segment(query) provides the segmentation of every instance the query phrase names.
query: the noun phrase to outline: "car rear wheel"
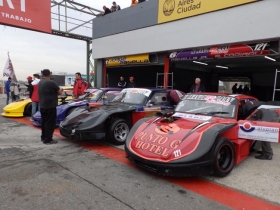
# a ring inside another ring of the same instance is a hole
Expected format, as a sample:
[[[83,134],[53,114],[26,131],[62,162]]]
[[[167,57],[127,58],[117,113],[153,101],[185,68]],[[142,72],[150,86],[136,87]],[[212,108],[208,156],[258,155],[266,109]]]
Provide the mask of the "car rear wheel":
[[[24,116],[31,117],[32,109],[32,103],[30,103],[26,105],[24,111]]]
[[[126,120],[120,119],[116,119],[111,123],[107,133],[107,139],[112,143],[116,145],[123,145],[125,142],[127,137],[130,130],[130,128],[129,124]]]
[[[217,143],[215,148],[214,157],[214,173],[216,176],[223,177],[227,176],[232,170],[234,166],[235,158],[235,148],[233,143],[229,140],[225,138],[220,138]]]

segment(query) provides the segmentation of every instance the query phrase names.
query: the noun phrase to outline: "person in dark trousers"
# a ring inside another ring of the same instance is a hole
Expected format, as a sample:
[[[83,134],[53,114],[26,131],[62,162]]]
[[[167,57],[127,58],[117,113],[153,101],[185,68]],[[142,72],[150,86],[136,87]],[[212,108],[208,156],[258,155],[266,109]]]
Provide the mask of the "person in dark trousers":
[[[121,88],[125,88],[127,84],[125,81],[123,76],[121,76],[119,82],[118,83],[118,87]]]
[[[10,97],[10,89],[11,79],[12,81],[11,77],[8,77],[8,80],[5,84],[5,90],[7,98],[6,99],[6,105],[10,104],[9,103]]]
[[[193,84],[190,90],[190,93],[201,92],[205,92],[205,88],[204,87],[201,83],[201,79],[200,78],[196,78],[195,80],[195,84]]]
[[[132,76],[129,77],[129,82],[127,84],[127,88],[135,88],[136,86],[136,82],[135,84],[134,77]]]
[[[105,15],[111,13],[111,10],[105,6],[103,6],[104,13],[102,14]]]
[[[232,93],[235,94],[237,93],[237,87],[238,85],[239,84],[235,83],[232,88]]]
[[[29,93],[29,98],[31,98],[33,90],[33,87],[31,83],[33,82],[32,77],[33,76],[28,76],[27,79],[27,83],[25,83],[26,88],[27,86],[27,90]]]
[[[42,73],[42,78],[39,83],[38,86],[39,100],[39,104],[41,115],[41,127],[42,131],[41,136],[41,141],[45,144],[54,144],[58,142],[54,140],[53,139],[53,135],[56,125],[56,116],[57,118],[56,108],[58,104],[58,95],[61,95],[63,90],[59,88],[59,87],[54,81],[50,80],[51,76],[51,74],[50,70],[46,69],[45,69],[41,71]]]

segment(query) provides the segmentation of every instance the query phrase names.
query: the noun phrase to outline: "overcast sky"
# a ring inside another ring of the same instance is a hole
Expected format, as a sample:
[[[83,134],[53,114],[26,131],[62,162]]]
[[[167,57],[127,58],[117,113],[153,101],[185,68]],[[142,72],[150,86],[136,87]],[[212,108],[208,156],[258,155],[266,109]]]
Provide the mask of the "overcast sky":
[[[7,59],[7,52],[9,51],[10,56],[18,80],[26,80],[27,76],[31,75],[43,69],[47,68],[54,72],[61,72],[74,73],[78,71],[82,73],[86,73],[86,42],[47,34],[0,25],[0,71],[3,72]],[[76,2],[101,10],[104,5],[110,8],[112,4],[113,0],[74,0]],[[93,16],[86,15],[77,11],[72,11],[68,10],[67,12],[70,17],[74,17],[80,20],[86,21],[91,19]],[[92,34],[91,29],[85,28],[81,28],[73,31],[73,33],[80,34],[90,37]],[[130,6],[130,0],[120,0],[115,2],[120,5],[122,9],[126,8]],[[58,29],[58,22],[53,20],[52,21],[52,29]],[[58,7],[54,7],[51,12],[56,12]],[[75,27],[75,26],[69,24],[67,29]],[[60,23],[64,26],[66,23]],[[4,78],[5,81],[8,78]]]

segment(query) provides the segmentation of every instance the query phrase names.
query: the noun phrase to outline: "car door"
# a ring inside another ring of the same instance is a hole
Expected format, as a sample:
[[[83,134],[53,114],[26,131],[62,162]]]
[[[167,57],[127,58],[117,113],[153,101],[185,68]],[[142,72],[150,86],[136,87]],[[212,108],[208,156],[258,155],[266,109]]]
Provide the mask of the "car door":
[[[279,142],[280,119],[280,106],[261,105],[258,109],[257,109],[248,117],[244,120],[239,120],[238,123],[239,128],[238,129],[238,137],[241,139],[246,139],[263,141],[272,142]]]

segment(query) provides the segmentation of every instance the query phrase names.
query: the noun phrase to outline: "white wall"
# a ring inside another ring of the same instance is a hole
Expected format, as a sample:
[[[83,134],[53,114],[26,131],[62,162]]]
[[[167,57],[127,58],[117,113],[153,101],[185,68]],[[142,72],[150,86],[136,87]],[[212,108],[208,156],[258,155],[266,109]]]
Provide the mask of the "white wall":
[[[244,42],[256,40],[279,39],[280,35],[280,0],[265,0],[257,2],[197,16],[163,24],[123,33],[92,40],[93,51],[92,55],[94,59],[127,55],[174,50],[221,44]]]

